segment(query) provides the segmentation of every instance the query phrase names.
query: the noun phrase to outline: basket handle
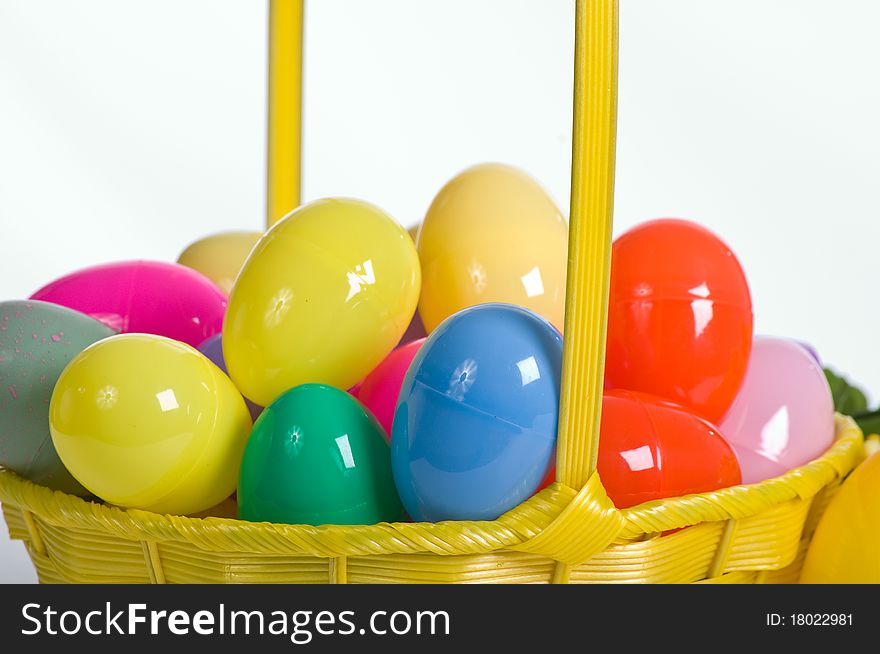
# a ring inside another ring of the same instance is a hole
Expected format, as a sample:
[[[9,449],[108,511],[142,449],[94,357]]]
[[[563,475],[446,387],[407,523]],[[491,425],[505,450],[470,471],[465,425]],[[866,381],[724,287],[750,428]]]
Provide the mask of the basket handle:
[[[304,0],[269,0],[269,30],[267,145],[267,179],[266,224],[268,228],[299,205],[301,198],[302,95],[302,68]]]
[[[576,0],[573,128],[568,262],[562,385],[557,452],[557,479],[572,488],[581,488],[596,468],[603,380],[610,266],[616,140],[618,0]],[[267,228],[300,204],[303,0],[269,0],[269,49],[267,183]]]
[[[596,468],[603,389],[610,268],[616,144],[618,47],[618,0],[576,0],[573,126],[568,258],[562,386],[557,447],[557,480],[575,489],[581,488]]]

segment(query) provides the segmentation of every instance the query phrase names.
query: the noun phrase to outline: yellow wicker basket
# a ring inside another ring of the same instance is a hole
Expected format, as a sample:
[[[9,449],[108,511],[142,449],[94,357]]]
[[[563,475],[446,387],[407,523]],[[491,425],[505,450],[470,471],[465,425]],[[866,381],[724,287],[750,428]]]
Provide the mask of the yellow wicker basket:
[[[781,476],[758,484],[657,501],[618,511],[609,500],[595,471],[604,358],[616,134],[617,0],[577,0],[570,240],[562,401],[560,411],[556,482],[494,522],[386,523],[369,526],[314,526],[249,523],[222,516],[222,510],[209,517],[177,517],[117,508],[48,490],[0,469],[0,503],[12,538],[24,541],[42,583],[607,583],[731,583],[796,582],[813,529],[840,482],[864,456],[863,436],[851,418],[836,417],[837,441],[821,458]],[[299,203],[300,103],[302,0],[275,0],[270,4],[269,223]]]

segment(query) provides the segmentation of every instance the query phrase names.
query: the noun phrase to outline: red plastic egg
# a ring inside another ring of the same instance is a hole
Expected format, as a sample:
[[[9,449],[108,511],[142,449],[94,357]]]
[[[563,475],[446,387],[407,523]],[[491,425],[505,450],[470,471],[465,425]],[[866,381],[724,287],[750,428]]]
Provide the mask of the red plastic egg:
[[[553,465],[538,488],[536,493],[548,487],[556,481],[556,470],[555,465]]]
[[[742,480],[736,454],[713,425],[683,408],[665,400],[645,394],[619,390],[611,390],[604,393],[597,469],[604,487],[616,507],[625,508],[652,500],[710,491],[739,484]]]
[[[630,230],[615,240],[612,252],[605,387],[639,391],[665,398],[690,409],[710,421],[717,422],[731,405],[744,379],[751,348],[753,319],[749,289],[743,270],[730,248],[709,230],[688,221],[673,219],[662,219],[645,223]]]

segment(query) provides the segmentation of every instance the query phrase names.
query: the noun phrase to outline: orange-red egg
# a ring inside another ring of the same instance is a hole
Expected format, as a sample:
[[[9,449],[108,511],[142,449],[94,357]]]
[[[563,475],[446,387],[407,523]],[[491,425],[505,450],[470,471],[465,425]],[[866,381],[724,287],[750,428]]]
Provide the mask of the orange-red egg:
[[[750,293],[743,269],[731,249],[712,232],[692,222],[674,219],[662,219],[641,224],[615,239],[612,255],[605,384],[607,388],[618,388],[649,393],[685,406],[711,422],[717,422],[731,405],[743,381],[751,349],[753,320]]]
[[[611,390],[604,393],[597,469],[604,487],[615,506],[625,508],[648,501],[710,491],[739,484],[742,478],[735,453],[713,425],[683,408],[664,400],[645,394],[619,390]]]

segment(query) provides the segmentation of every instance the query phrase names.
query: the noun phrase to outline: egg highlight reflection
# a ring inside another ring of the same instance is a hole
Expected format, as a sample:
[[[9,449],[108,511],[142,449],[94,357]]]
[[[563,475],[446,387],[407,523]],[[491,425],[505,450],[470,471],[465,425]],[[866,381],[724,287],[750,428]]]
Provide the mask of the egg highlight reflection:
[[[748,483],[758,482],[804,464],[822,455],[832,444],[835,434],[833,397],[823,370],[811,353],[800,344],[787,339],[759,336],[754,339],[744,383],[730,410],[719,425],[725,437],[741,455],[744,481]]]
[[[750,294],[743,270],[729,247],[705,227],[684,220],[664,219],[643,223],[615,239],[612,252],[605,380],[606,387],[645,392],[667,399],[690,409],[711,422],[717,422],[729,408],[742,383],[748,362],[752,336],[752,315]]]
[[[562,331],[564,309],[568,227],[561,213],[544,189],[527,174],[510,166],[499,164],[482,164],[465,170],[446,184],[435,197],[418,232],[418,251],[422,266],[423,288],[418,310],[428,334],[447,317],[460,310],[480,303],[497,302],[516,304],[535,311]]]
[[[99,265],[83,269],[55,280],[34,293],[32,298],[62,305],[90,315],[119,332],[156,334],[184,342],[196,348],[207,337],[220,332],[227,303],[225,294],[210,280],[198,272],[182,265],[163,262],[138,260]]]
[[[526,308],[503,304],[483,304],[460,311],[442,322],[422,345],[411,364],[400,391],[392,429],[392,462],[396,486],[408,514],[416,521],[463,520],[492,520],[529,497],[538,489],[554,462],[562,359],[562,336],[550,323]]]
[[[389,446],[375,418],[352,396],[335,388],[318,384],[305,384],[289,390],[267,407],[256,423],[247,445],[242,463],[238,490],[239,516],[244,520],[296,524],[370,524],[401,519],[403,511],[392,480]]]
[[[51,440],[49,425],[49,402],[58,377],[70,361],[89,345],[115,334],[114,330],[86,315],[58,305],[32,300],[0,302],[0,465],[29,480],[52,489],[86,497],[90,493],[71,476],[60,460]]]
[[[85,349],[63,370],[52,395],[49,411],[52,440],[64,465],[84,487],[110,504],[162,513],[186,515],[209,509],[233,494],[243,451],[252,423],[243,399],[231,381],[198,351],[183,343],[155,335],[125,334],[104,339]]]
[[[418,256],[407,231],[381,210],[360,200],[328,199],[305,204],[275,224],[256,245],[233,286],[223,333],[223,352],[231,377],[247,398],[264,407],[289,388],[308,382],[322,383],[345,389],[359,382],[399,343],[416,310],[421,280]]]

